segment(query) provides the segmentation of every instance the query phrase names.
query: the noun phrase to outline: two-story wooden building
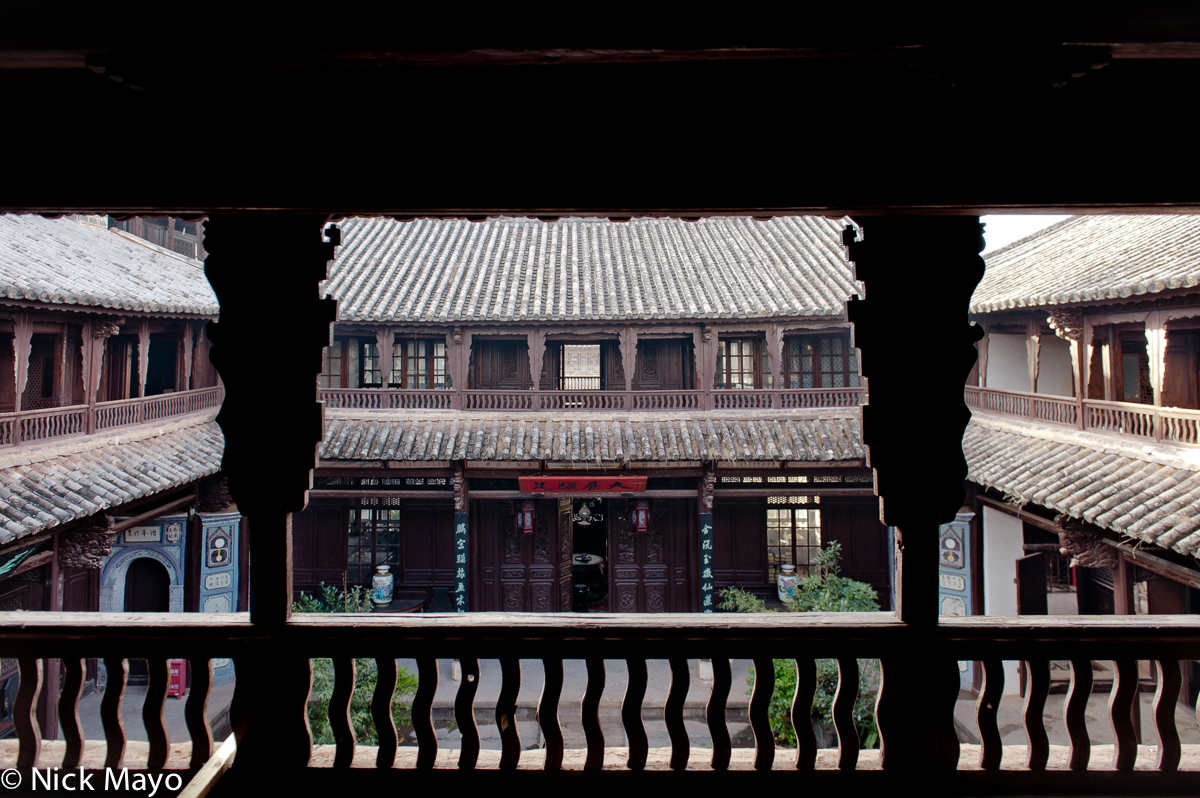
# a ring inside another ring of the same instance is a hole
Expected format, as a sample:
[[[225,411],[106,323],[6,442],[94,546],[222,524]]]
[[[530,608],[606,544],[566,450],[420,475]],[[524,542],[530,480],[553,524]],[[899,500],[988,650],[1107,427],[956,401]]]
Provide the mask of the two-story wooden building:
[[[308,509],[294,520],[295,590],[312,591],[322,582],[367,584],[380,563],[392,566],[398,598],[427,598],[465,610],[545,610],[711,611],[715,589],[734,584],[770,596],[780,567],[793,563],[802,575],[819,546],[841,540],[844,572],[873,584],[889,607],[889,551],[861,441],[859,407],[866,399],[843,303],[860,289],[840,243],[844,223],[821,218],[610,221],[499,218],[485,221],[348,219],[324,289],[339,305],[321,382],[327,427]]]
[[[1200,612],[1200,251],[1200,218],[1162,215],[1072,217],[986,256],[987,270],[972,299],[972,318],[984,328],[977,367],[968,382],[967,401],[974,415],[963,440],[973,488],[976,613],[993,614],[1175,614]],[[1187,696],[1193,701],[1200,680],[1194,677]]]
[[[0,222],[0,610],[139,612],[232,611],[245,606],[245,582],[239,584],[240,516],[219,479],[224,437],[215,419],[224,391],[209,360],[204,326],[219,309],[200,262],[108,226],[105,216],[54,219],[6,214]],[[5,658],[0,665],[0,687],[11,700],[17,684],[17,661]],[[232,677],[232,668],[218,661],[216,678]],[[50,660],[46,678],[58,679],[58,660]],[[11,730],[10,719],[0,714],[0,737]],[[53,703],[41,707],[42,718],[54,718]],[[96,676],[96,662],[89,662],[89,678]]]

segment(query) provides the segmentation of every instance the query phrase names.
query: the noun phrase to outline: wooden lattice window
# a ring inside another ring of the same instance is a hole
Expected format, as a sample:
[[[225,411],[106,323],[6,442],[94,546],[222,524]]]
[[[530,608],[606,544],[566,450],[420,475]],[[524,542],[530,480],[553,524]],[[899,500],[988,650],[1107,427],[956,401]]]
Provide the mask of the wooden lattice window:
[[[411,389],[451,389],[452,383],[448,368],[446,345],[444,340],[413,339],[394,342],[388,387]],[[360,363],[360,384],[366,387],[381,387],[383,382],[382,364],[375,342],[363,341]]]
[[[343,371],[342,362],[342,341],[335,341],[323,350],[322,372],[319,377],[319,388],[343,388],[342,375]]]
[[[774,582],[785,564],[795,565],[797,574],[802,577],[810,575],[810,568],[821,548],[820,509],[809,509],[802,506],[780,506],[776,503],[792,502],[808,504],[820,497],[796,497],[772,497],[768,498],[767,521],[767,553],[769,582]]]
[[[839,388],[860,386],[857,358],[845,335],[811,335],[791,337],[785,340],[784,374],[782,379],[787,388]]]
[[[355,508],[350,511],[348,540],[347,581],[352,584],[368,584],[377,565],[399,566],[400,556],[403,509],[379,509]]]
[[[731,338],[718,340],[715,387],[719,389],[751,389],[764,387],[770,387],[770,369],[766,359],[767,355],[759,339],[749,338]]]

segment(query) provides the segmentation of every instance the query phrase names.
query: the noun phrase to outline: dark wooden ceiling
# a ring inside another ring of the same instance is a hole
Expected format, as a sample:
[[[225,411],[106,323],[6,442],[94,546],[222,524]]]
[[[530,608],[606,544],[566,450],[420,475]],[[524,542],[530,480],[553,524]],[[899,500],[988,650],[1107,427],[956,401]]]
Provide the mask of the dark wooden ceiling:
[[[1135,10],[1002,16],[986,22],[911,13],[877,16],[822,11],[802,18],[736,17],[694,32],[680,31],[678,19],[638,19],[597,9],[585,25],[528,25],[526,9],[483,18],[455,10],[442,15],[377,17],[353,7],[290,21],[210,17],[190,8],[147,12],[23,10],[0,31],[0,96],[3,100],[5,173],[0,181],[0,211],[107,210],[117,213],[200,213],[230,209],[319,211],[407,215],[721,213],[973,213],[1010,210],[1189,210],[1200,206],[1190,106],[1200,87],[1200,17],[1185,5],[1148,3]]]

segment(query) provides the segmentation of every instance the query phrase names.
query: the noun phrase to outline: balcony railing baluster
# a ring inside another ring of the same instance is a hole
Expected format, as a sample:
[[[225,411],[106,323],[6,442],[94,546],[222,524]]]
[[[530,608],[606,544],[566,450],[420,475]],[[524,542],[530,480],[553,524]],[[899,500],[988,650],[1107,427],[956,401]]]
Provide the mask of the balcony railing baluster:
[[[755,753],[754,768],[760,770],[770,770],[773,766],[775,750],[774,740],[769,719],[769,706],[775,683],[774,663],[771,658],[757,657],[753,659],[754,675],[754,684],[748,711],[750,725],[755,739]]]
[[[1045,770],[1048,762],[1049,754],[1049,741],[1043,714],[1050,687],[1050,674],[1049,661],[1042,659],[1025,661],[1024,666],[1027,672],[1025,699],[1023,709],[1023,720],[1028,740],[1027,756],[1025,766],[1029,770]]]
[[[1137,660],[1119,659],[1114,661],[1114,681],[1111,688],[1109,703],[1109,715],[1113,729],[1115,745],[1112,766],[1118,770],[1131,770],[1136,759],[1138,739],[1133,720],[1139,685]]]
[[[1093,676],[1091,661],[1084,659],[1071,659],[1070,664],[1070,682],[1064,706],[1064,720],[1070,743],[1068,768],[1072,770],[1087,770],[1090,758],[1090,739],[1086,726],[1086,711],[1088,698],[1092,690]]]
[[[201,768],[213,754],[215,749],[212,730],[208,717],[208,707],[213,675],[213,667],[212,660],[206,656],[188,660],[191,676],[191,684],[185,707],[185,720],[191,741],[192,749],[190,768],[197,769]]]
[[[63,659],[63,673],[64,677],[58,706],[59,714],[59,721],[65,743],[65,752],[61,767],[65,771],[77,768],[83,759],[84,738],[79,713],[79,702],[82,695],[86,663],[82,658],[70,657]]]
[[[706,709],[706,719],[713,746],[711,766],[714,771],[728,770],[732,754],[732,745],[725,719],[725,711],[732,684],[731,665],[729,659],[715,658],[711,660],[713,672],[713,681],[712,690]]]
[[[582,725],[584,730],[587,752],[584,770],[599,770],[603,768],[604,750],[604,738],[599,718],[599,707],[605,684],[606,675],[604,659],[597,657],[590,657],[585,659],[587,674],[587,683],[582,702]]]
[[[164,712],[170,676],[168,659],[162,657],[147,658],[148,681],[147,690],[142,711],[142,717],[149,745],[149,754],[147,768],[151,770],[161,770],[166,764],[170,747],[169,731],[165,725]]]
[[[564,680],[563,660],[555,658],[547,658],[542,660],[544,671],[543,690],[538,704],[537,717],[545,744],[545,770],[561,770],[564,750],[564,740],[558,714],[558,706]]]
[[[439,679],[439,671],[437,661],[433,656],[421,656],[416,659],[418,674],[418,687],[411,706],[411,720],[418,743],[418,753],[416,763],[418,769],[433,769],[436,760],[438,745],[432,718],[432,706]]]
[[[353,761],[356,741],[350,714],[351,702],[356,680],[354,659],[346,656],[332,657],[334,672],[334,687],[329,701],[328,716],[331,730],[335,743],[334,767],[350,767]]]
[[[1153,701],[1153,718],[1158,741],[1156,768],[1161,771],[1178,771],[1181,758],[1181,748],[1180,737],[1175,720],[1175,712],[1182,682],[1181,664],[1175,660],[1159,660],[1154,662],[1157,673],[1157,685]]]
[[[107,745],[105,767],[113,769],[119,768],[125,752],[127,739],[124,727],[123,712],[123,702],[128,673],[128,660],[118,657],[109,657],[104,659],[107,682],[101,702],[100,715]]]
[[[480,749],[480,736],[474,713],[474,701],[478,688],[480,673],[479,660],[474,658],[459,659],[461,667],[461,680],[454,706],[455,722],[461,736],[461,747],[458,768],[468,770],[474,769],[477,765]]]
[[[499,767],[504,770],[513,770],[518,767],[521,753],[521,745],[516,722],[517,700],[521,683],[521,672],[520,661],[514,656],[500,657],[502,680],[501,689],[495,708],[495,715],[502,746],[502,751]]]
[[[664,709],[665,722],[671,744],[670,768],[674,770],[682,770],[687,768],[690,752],[690,743],[683,717],[683,711],[690,686],[690,670],[688,660],[682,657],[671,657],[669,661],[671,673],[671,682]]]
[[[392,712],[392,697],[396,687],[398,675],[396,660],[391,657],[376,657],[377,680],[371,706],[371,713],[377,736],[377,745],[376,768],[391,768],[394,764],[397,751],[398,737]]]
[[[795,765],[798,770],[812,770],[815,766],[817,754],[817,744],[812,721],[812,705],[817,686],[816,661],[807,657],[794,660],[796,671],[796,686],[793,696],[790,715],[796,740],[797,747]]]
[[[1002,699],[1005,680],[1003,662],[997,658],[982,661],[984,681],[976,703],[976,718],[979,731],[981,747],[980,768],[987,770],[999,769],[1002,761],[1003,747],[997,721],[1000,703]]]
[[[622,702],[621,715],[626,737],[628,753],[627,767],[631,770],[644,770],[648,756],[648,738],[642,718],[642,706],[648,682],[648,670],[646,660],[639,658],[626,659],[628,676],[626,692]]]
[[[859,676],[857,660],[852,657],[839,657],[837,661],[838,669],[838,686],[834,697],[832,709],[833,723],[838,739],[838,768],[842,770],[854,770],[857,765],[860,743],[854,721],[853,712],[859,689]]]
[[[30,768],[35,766],[40,758],[41,748],[41,731],[36,715],[36,706],[43,680],[43,661],[35,657],[22,656],[18,658],[19,684],[14,707],[13,720],[19,742],[19,751],[16,767],[21,768]]]

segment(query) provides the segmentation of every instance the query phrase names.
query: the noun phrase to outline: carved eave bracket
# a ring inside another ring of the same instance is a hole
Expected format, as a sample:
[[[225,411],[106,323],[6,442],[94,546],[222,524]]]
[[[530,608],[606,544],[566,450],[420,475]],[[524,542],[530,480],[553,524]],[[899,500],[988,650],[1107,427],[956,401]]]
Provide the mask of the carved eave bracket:
[[[467,512],[468,503],[467,488],[464,470],[462,462],[455,464],[453,476],[454,506],[455,513],[463,513]]]
[[[1061,514],[1055,518],[1055,523],[1059,528],[1060,553],[1072,556],[1070,564],[1073,567],[1098,568],[1112,568],[1117,566],[1119,557],[1116,549],[1106,544],[1102,536],[1079,521]]]
[[[60,567],[91,568],[99,569],[103,564],[103,558],[111,555],[113,542],[117,533],[111,529],[115,522],[106,514],[102,513],[92,520],[94,526],[82,527],[61,533],[59,542],[58,559]]]
[[[705,467],[701,485],[701,511],[705,513],[711,513],[713,510],[714,497],[716,478],[714,464],[709,462]]]
[[[1071,341],[1080,341],[1084,331],[1084,317],[1082,311],[1076,308],[1053,308],[1047,317],[1047,323],[1058,337]]]

